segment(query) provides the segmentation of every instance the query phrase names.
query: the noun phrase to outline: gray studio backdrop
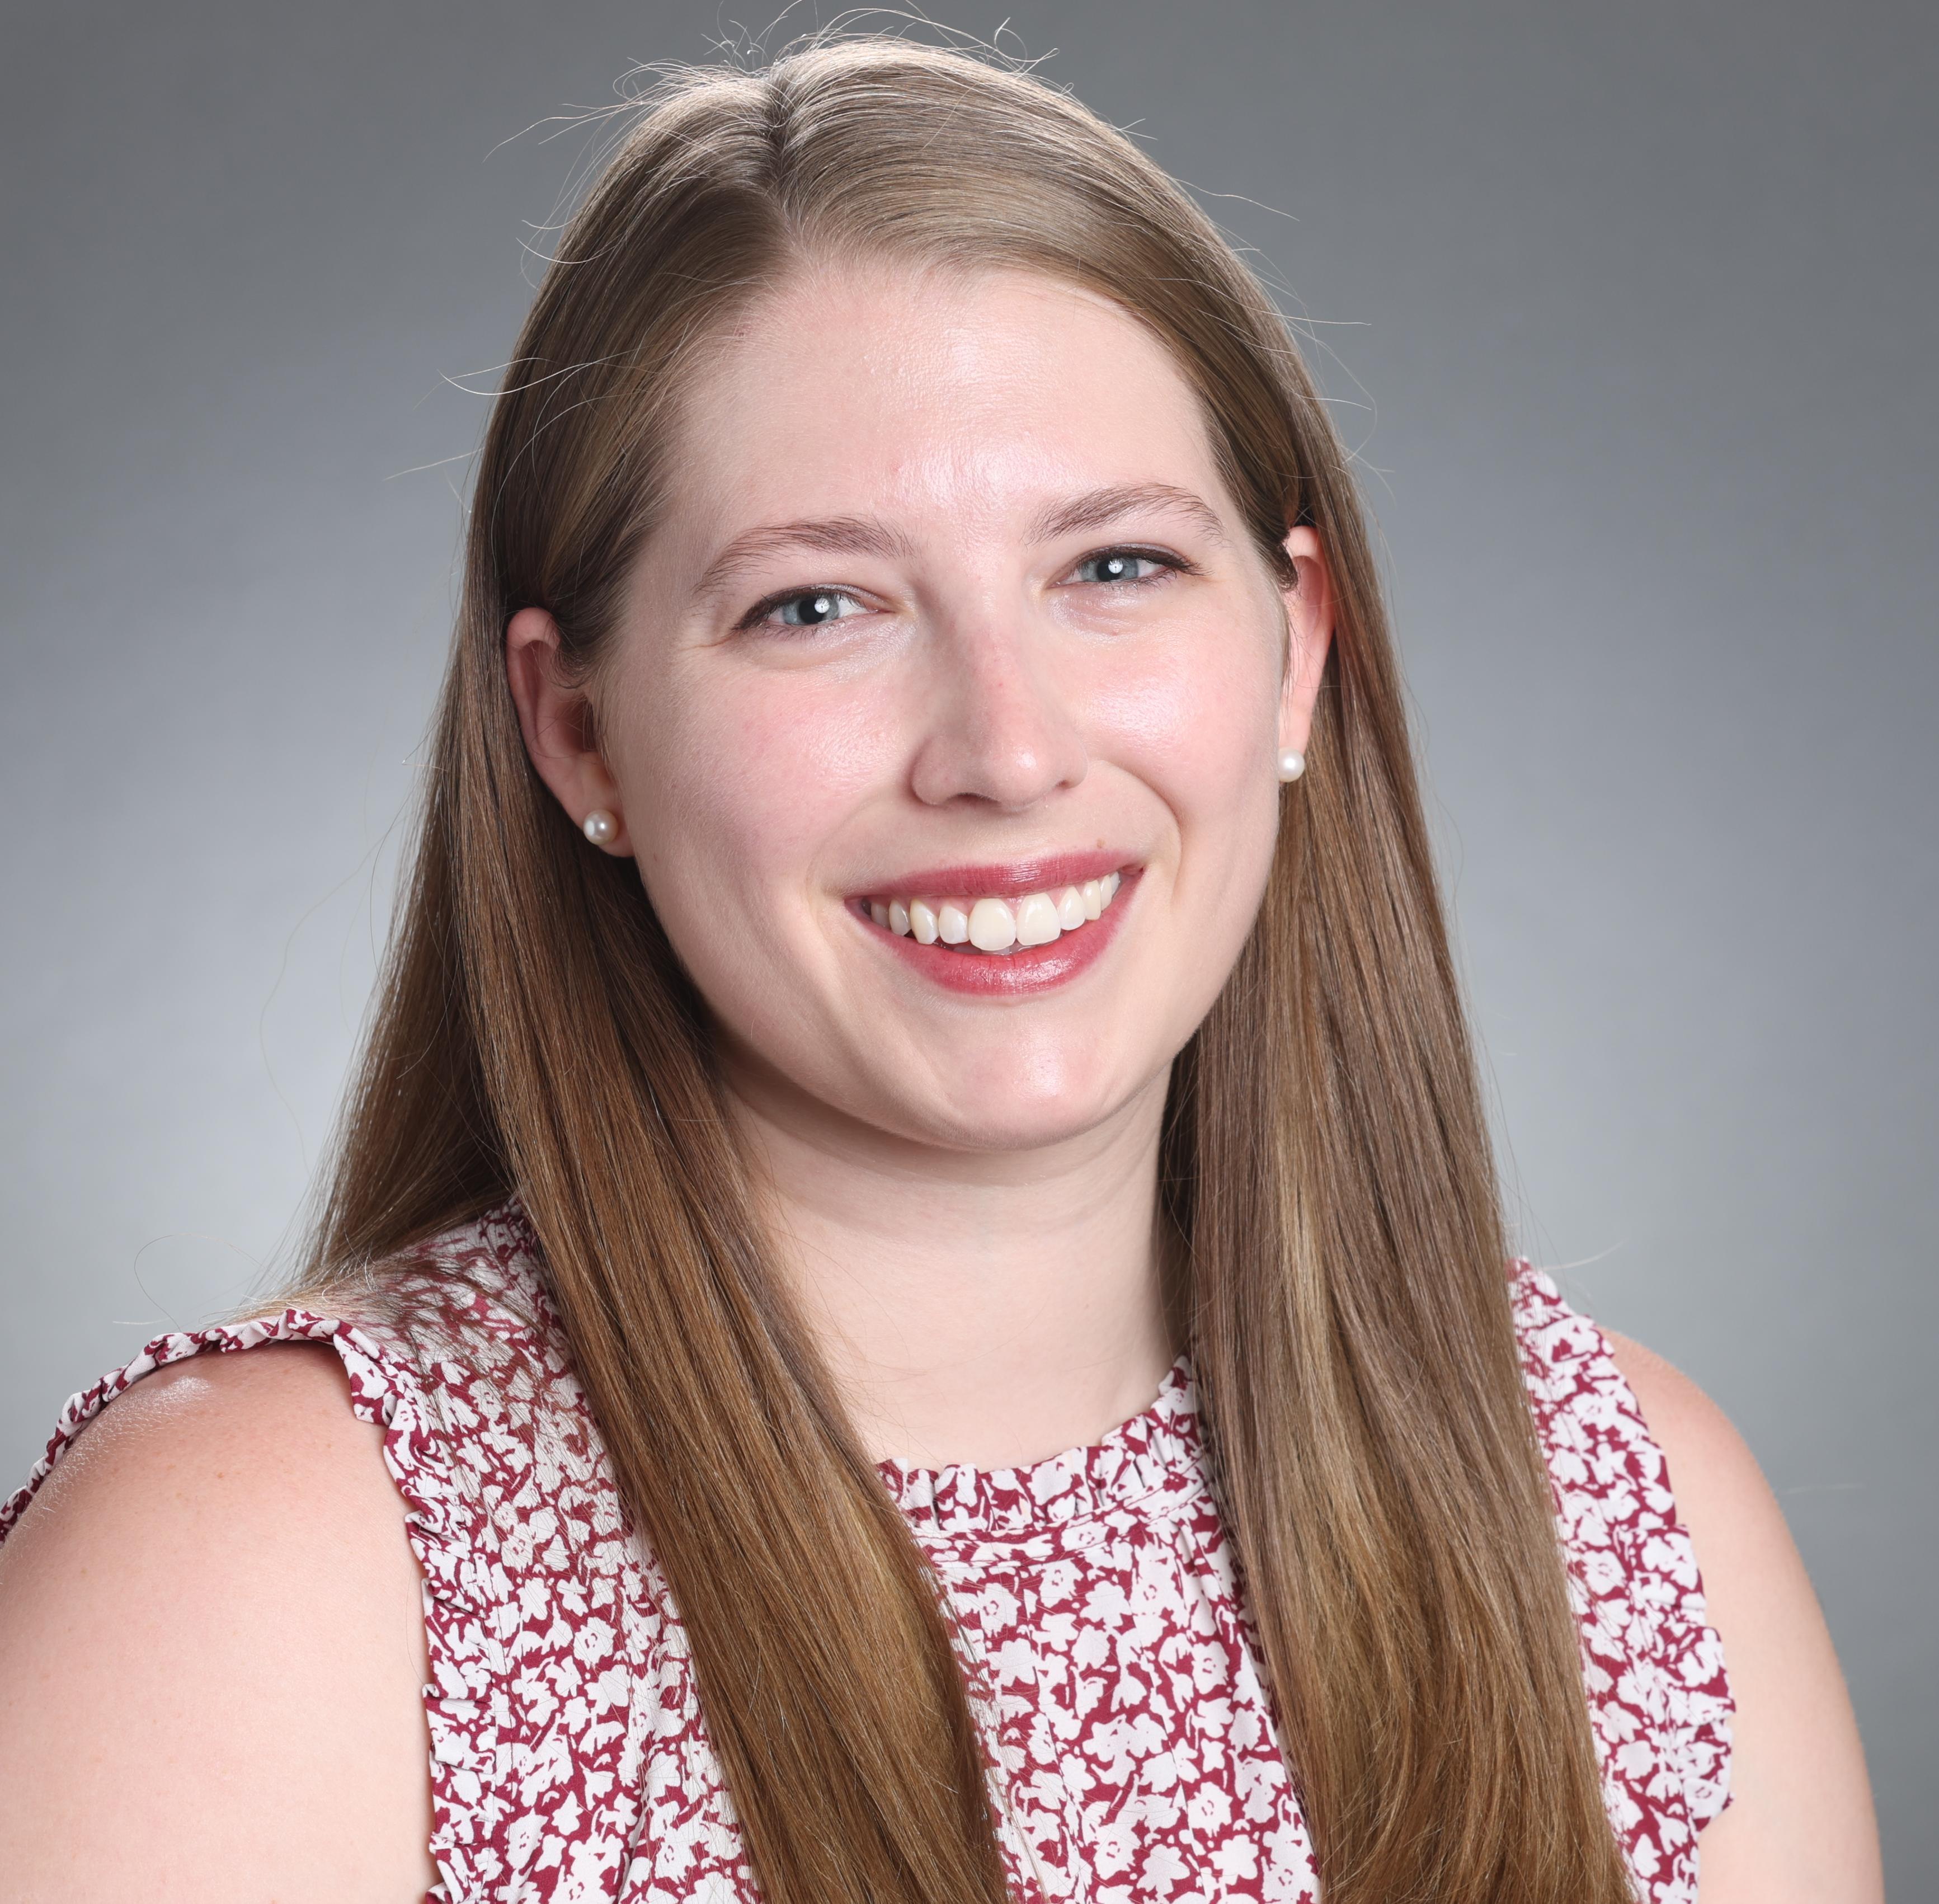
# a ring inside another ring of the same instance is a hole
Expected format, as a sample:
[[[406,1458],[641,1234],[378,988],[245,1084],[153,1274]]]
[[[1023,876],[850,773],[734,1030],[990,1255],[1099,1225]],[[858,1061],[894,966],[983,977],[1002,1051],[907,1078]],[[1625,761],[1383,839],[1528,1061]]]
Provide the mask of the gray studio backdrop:
[[[1935,35],[1923,5],[1394,5],[1012,0],[1015,41],[1193,184],[1295,293],[1379,518],[1524,1249],[1559,1266],[1574,1297],[1688,1368],[1740,1423],[1783,1500],[1837,1635],[1867,1737],[1898,1898],[1939,1896],[1935,1130],[1934,367]],[[324,1141],[368,988],[451,608],[464,458],[529,292],[526,274],[583,136],[535,122],[602,102],[629,62],[705,56],[731,10],[683,4],[124,4],[13,8],[0,79],[5,391],[0,1033],[0,1470],[23,1476],[65,1397],[154,1333],[239,1299],[280,1244]],[[1004,13],[966,3],[953,21],[988,33]]]

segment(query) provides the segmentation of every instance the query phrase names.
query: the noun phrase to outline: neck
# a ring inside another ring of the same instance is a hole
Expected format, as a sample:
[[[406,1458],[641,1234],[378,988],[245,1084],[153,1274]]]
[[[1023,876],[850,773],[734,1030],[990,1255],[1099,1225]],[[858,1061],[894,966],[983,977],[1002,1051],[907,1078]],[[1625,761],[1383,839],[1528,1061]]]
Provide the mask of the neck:
[[[1175,1301],[1181,1266],[1158,1213],[1157,1165],[1165,1092],[1162,1078],[1102,1127],[1058,1144],[1023,1152],[960,1151],[923,1147],[857,1123],[808,1115],[763,1092],[730,1089],[729,1100],[752,1164],[777,1263],[871,1459],[992,1467],[1018,1465],[1091,1442],[1149,1405],[1183,1342]]]

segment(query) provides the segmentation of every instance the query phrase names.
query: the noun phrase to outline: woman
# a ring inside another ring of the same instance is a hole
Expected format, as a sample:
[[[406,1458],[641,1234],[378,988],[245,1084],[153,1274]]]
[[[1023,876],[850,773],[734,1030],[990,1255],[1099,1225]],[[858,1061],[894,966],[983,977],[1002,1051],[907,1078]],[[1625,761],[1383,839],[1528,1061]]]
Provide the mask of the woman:
[[[0,1859],[7,1896],[866,1900],[1689,1900],[1705,1904],[1878,1896],[1863,1765],[1834,1659],[1776,1506],[1729,1427],[1673,1370],[1600,1334],[1505,1248],[1373,568],[1343,458],[1272,304],[1190,202],[1128,142],[1036,81],[955,55],[860,40],[671,84],[592,188],[542,287],[489,427],[419,855],[309,1269],[283,1312],[166,1340],[70,1407],[5,1550]]]

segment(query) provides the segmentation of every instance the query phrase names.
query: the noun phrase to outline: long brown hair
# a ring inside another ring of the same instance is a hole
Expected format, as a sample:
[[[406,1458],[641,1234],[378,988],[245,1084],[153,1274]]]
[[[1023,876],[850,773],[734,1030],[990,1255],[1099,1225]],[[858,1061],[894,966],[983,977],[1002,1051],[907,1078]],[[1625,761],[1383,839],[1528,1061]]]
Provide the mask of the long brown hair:
[[[683,377],[726,318],[810,259],[850,253],[1044,273],[1108,296],[1163,340],[1201,400],[1225,478],[1264,557],[1277,565],[1289,523],[1313,525],[1330,559],[1338,615],[1303,780],[1286,796],[1276,861],[1258,923],[1219,1001],[1176,1064],[1161,1166],[1164,1199],[1190,1248],[1192,1351],[1214,1469],[1329,1904],[1617,1904],[1630,1895],[1603,1803],[1549,1491],[1518,1373],[1493,1176],[1373,564],[1347,466],[1274,303],[1189,197],[1125,139],[1036,78],[961,53],[875,38],[803,45],[765,69],[677,74],[643,108],[563,233],[493,409],[476,477],[461,612],[438,717],[417,852],[306,1278],[373,1264],[516,1190],[529,1215],[629,1511],[668,1578],[691,1642],[708,1732],[769,1904],[997,1904],[1005,1891],[980,1747],[938,1592],[770,1271],[698,1003],[629,864],[588,848],[528,765],[504,673],[507,617],[530,604],[556,617],[568,656],[589,674],[611,635],[620,586],[671,485]]]

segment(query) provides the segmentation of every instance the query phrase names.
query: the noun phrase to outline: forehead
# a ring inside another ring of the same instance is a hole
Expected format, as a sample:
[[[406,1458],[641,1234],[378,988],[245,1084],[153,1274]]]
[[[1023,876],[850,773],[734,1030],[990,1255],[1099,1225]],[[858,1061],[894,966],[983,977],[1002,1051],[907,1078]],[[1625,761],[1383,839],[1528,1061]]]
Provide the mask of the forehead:
[[[873,262],[820,265],[790,280],[748,309],[709,357],[686,395],[671,504],[690,530],[733,532],[724,519],[869,513],[987,528],[1036,517],[1061,495],[1112,485],[1171,483],[1228,511],[1199,403],[1166,347],[1118,305],[1082,288],[1021,272],[962,274]]]

